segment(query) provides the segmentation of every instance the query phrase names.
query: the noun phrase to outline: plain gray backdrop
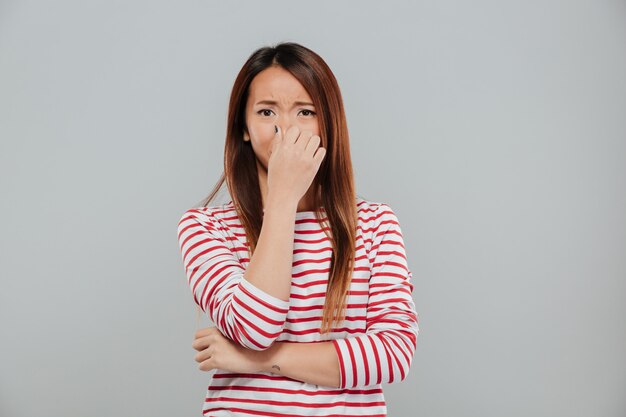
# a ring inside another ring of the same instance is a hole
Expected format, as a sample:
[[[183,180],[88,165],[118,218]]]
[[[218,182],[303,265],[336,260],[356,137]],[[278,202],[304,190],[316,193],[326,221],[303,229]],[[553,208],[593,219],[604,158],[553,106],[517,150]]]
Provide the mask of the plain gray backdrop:
[[[327,61],[340,83],[346,108],[358,194],[369,200],[387,202],[399,216],[414,280],[420,333],[410,374],[405,381],[384,386],[390,416],[512,416],[623,417],[626,413],[626,9],[625,1],[322,1],[300,2],[276,1],[5,1],[0,2],[0,159],[1,167],[0,416],[9,417],[199,416],[210,375],[197,369],[191,344],[196,326],[196,312],[177,244],[177,220],[209,193],[222,171],[227,102],[234,78],[248,56],[258,47],[295,40],[317,52]]]

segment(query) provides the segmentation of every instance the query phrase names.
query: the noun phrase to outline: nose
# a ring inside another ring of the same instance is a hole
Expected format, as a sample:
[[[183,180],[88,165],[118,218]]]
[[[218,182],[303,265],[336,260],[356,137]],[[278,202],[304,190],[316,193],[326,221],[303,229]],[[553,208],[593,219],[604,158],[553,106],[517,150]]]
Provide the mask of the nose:
[[[301,130],[302,129],[297,119],[297,118],[289,116],[291,115],[282,114],[284,115],[279,115],[277,116],[275,121],[275,125],[278,126],[283,134],[287,131],[288,128],[295,125],[296,126]]]

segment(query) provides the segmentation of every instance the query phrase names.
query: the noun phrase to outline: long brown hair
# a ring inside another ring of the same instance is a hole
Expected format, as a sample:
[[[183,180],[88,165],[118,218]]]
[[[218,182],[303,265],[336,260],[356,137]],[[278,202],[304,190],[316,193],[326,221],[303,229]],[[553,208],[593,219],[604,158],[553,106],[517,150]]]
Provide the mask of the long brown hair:
[[[346,301],[353,270],[356,245],[357,219],[356,197],[349,143],[349,137],[341,93],[335,76],[322,58],[311,50],[297,43],[285,42],[272,47],[263,47],[253,52],[241,69],[234,83],[230,97],[224,155],[224,172],[212,191],[201,205],[208,206],[225,181],[232,200],[246,233],[250,257],[254,252],[261,230],[263,214],[262,200],[254,152],[250,141],[243,141],[243,135],[246,128],[245,111],[251,82],[258,73],[273,65],[279,65],[297,78],[311,97],[318,116],[321,144],[326,150],[326,154],[312,183],[316,218],[332,243],[331,264],[320,333],[329,333],[333,322],[338,324],[344,320],[347,306]],[[320,206],[324,207],[326,218],[325,222]]]

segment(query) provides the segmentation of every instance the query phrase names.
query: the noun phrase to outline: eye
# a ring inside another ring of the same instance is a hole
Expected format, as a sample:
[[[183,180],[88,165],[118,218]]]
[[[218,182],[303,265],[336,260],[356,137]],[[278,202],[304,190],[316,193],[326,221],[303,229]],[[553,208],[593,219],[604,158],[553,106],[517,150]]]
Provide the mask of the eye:
[[[302,113],[306,113],[302,115],[306,116],[309,116],[317,114],[314,111],[306,109],[301,110]]]
[[[263,116],[268,117],[271,115],[267,113],[273,113],[273,111],[269,109],[262,109],[258,111],[257,110],[257,114],[259,114]]]

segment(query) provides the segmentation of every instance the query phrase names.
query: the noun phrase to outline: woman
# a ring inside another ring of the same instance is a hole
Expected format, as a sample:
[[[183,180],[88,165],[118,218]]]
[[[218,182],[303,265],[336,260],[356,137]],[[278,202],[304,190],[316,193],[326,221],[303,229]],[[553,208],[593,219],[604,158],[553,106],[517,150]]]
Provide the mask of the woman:
[[[358,198],[355,193],[346,120],[339,87],[328,65],[314,52],[296,43],[286,43],[258,49],[249,57],[235,81],[229,104],[223,176],[202,206],[186,210],[178,224],[178,238],[186,274],[195,301],[216,326],[197,331],[192,346],[199,352],[194,356],[202,371],[214,371],[202,411],[208,416],[313,416],[348,415],[386,416],[386,407],[381,384],[403,381],[409,370],[416,347],[418,320],[411,294],[413,289],[398,218],[387,204]],[[225,180],[232,200],[225,204],[208,206]]]

